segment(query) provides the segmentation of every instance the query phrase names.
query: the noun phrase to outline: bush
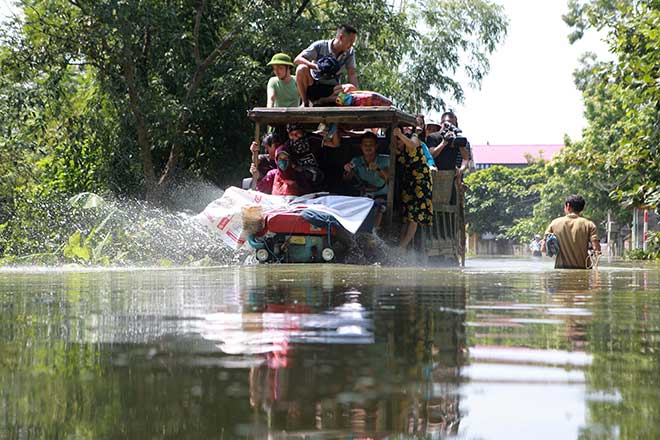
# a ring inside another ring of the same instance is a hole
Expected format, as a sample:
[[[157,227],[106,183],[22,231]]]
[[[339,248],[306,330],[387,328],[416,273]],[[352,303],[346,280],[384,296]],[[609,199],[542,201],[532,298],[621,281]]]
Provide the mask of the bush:
[[[625,253],[624,258],[632,260],[660,260],[660,231],[653,232],[649,232],[648,235],[647,246],[647,250],[639,249],[632,250]]]

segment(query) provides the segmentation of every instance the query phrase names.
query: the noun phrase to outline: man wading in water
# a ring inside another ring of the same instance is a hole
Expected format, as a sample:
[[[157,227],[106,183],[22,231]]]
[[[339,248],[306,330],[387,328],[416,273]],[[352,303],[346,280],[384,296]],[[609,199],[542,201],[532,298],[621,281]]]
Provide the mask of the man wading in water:
[[[542,243],[542,251],[546,251],[546,243],[547,237],[551,234],[555,234],[559,245],[559,252],[555,261],[555,268],[587,269],[588,246],[590,242],[595,253],[600,254],[601,250],[596,227],[592,221],[580,216],[585,206],[585,200],[580,195],[571,195],[566,200],[564,206],[565,216],[554,219],[547,228],[544,239]]]

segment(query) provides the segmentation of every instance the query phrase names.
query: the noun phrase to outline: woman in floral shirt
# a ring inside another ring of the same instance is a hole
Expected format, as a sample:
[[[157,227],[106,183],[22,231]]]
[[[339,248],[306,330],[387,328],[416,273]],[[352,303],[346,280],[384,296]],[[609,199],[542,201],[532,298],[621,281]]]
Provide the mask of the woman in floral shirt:
[[[400,237],[400,248],[406,249],[414,237],[419,224],[426,225],[431,225],[433,220],[432,191],[432,183],[431,174],[422,150],[421,143],[415,134],[404,134],[397,126],[393,133],[397,140],[397,147],[399,151],[398,160],[404,167],[404,172],[402,180],[402,208],[403,222]]]

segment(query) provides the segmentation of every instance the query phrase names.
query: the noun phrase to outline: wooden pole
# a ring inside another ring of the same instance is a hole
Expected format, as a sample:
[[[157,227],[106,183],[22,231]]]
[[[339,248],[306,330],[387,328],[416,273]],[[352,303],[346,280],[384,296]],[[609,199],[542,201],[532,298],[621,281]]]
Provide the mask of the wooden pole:
[[[462,181],[457,178],[453,181],[455,182],[457,198],[457,211],[456,215],[458,216],[458,238],[457,236],[458,244],[459,255],[461,266],[465,266],[465,246],[466,240],[464,204],[464,195]]]
[[[256,121],[255,130],[255,142],[260,146],[260,123]],[[252,151],[252,163],[257,170],[259,163],[259,157],[258,159],[259,151]],[[256,170],[252,175],[251,189],[255,189],[256,188],[258,172]]]
[[[396,147],[396,139],[394,133],[394,128],[398,125],[394,122],[390,127],[390,144],[389,148],[390,156],[388,184],[387,211],[386,222],[388,228],[392,234],[393,211],[394,195],[396,176],[396,156],[397,152]]]

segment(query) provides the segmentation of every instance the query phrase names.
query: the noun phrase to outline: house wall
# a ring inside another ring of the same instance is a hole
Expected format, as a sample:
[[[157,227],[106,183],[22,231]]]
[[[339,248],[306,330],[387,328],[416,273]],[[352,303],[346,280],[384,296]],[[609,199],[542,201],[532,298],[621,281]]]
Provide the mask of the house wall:
[[[524,255],[524,246],[518,245],[510,240],[483,239],[476,234],[473,234],[468,237],[468,243],[467,252],[474,255],[484,256],[493,255]]]

